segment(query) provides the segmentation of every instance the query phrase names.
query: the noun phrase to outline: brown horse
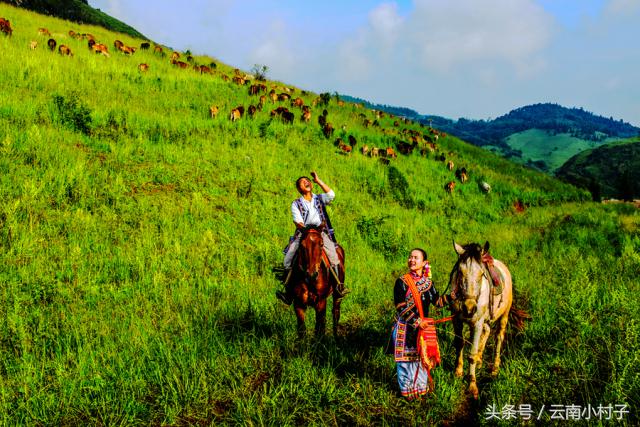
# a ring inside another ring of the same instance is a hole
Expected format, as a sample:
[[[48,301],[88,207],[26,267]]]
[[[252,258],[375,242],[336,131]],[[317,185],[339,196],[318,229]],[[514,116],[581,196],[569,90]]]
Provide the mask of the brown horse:
[[[326,327],[326,310],[328,296],[333,295],[333,303],[332,311],[333,317],[333,334],[337,337],[337,328],[339,321],[341,300],[333,294],[337,284],[330,270],[327,259],[323,254],[323,248],[322,227],[305,227],[302,232],[297,258],[291,278],[294,298],[293,304],[297,319],[298,337],[302,338],[306,335],[305,318],[306,309],[309,305],[314,308],[316,312],[315,334],[317,338],[324,335]],[[342,266],[344,266],[344,252],[341,247],[337,247],[337,252]],[[344,283],[344,268],[340,268],[340,280]]]
[[[454,329],[455,335],[454,344],[457,354],[456,376],[461,377],[463,373],[463,355],[464,341],[462,333],[464,324],[468,324],[470,329],[471,350],[468,357],[470,377],[469,391],[477,400],[478,392],[476,380],[476,366],[481,367],[484,348],[491,331],[491,326],[497,322],[497,342],[495,350],[495,358],[491,373],[496,377],[500,364],[500,353],[513,300],[512,276],[504,264],[490,256],[488,241],[482,248],[477,242],[461,246],[454,242],[454,248],[459,257],[450,275],[450,282],[456,302],[454,306]],[[518,326],[527,313],[515,309],[513,315],[520,318]]]

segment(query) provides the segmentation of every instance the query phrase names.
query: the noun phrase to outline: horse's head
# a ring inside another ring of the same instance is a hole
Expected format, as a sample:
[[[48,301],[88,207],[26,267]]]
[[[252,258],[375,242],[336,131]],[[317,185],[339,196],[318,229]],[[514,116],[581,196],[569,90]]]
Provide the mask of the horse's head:
[[[453,289],[457,299],[462,302],[461,307],[463,316],[470,319],[476,313],[483,280],[486,271],[482,261],[483,254],[487,253],[489,249],[489,244],[487,241],[483,247],[476,243],[472,243],[462,246],[454,242],[454,248],[459,257],[451,275],[451,280],[453,283]]]
[[[306,279],[315,280],[319,274],[322,257],[323,248],[322,227],[315,227],[306,227],[302,230],[302,234],[300,242],[299,266],[301,271],[305,273]]]

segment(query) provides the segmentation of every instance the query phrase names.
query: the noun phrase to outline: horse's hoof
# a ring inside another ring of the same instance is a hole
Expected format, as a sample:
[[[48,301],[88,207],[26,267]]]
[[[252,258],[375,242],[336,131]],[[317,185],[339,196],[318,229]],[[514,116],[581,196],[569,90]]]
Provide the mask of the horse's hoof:
[[[461,368],[455,370],[455,377],[460,378],[463,376],[463,369]]]
[[[476,384],[474,383],[473,383],[469,386],[468,391],[476,401],[478,398],[478,389]]]

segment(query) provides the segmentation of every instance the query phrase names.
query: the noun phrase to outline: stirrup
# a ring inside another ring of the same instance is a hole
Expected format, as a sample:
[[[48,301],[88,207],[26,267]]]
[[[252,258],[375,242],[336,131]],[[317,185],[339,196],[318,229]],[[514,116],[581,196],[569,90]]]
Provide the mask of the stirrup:
[[[348,288],[344,287],[344,283],[343,285],[342,283],[338,285],[334,291],[339,300],[343,298],[350,293],[351,293],[351,290]]]
[[[291,305],[293,301],[286,293],[287,292],[280,291],[276,291],[276,293],[275,294],[278,299],[287,305]]]

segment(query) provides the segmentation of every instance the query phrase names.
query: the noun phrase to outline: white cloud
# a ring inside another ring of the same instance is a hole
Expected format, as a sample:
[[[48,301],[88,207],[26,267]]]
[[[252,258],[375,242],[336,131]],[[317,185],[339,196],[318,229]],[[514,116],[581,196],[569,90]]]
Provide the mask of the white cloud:
[[[256,64],[265,64],[269,67],[271,71],[277,75],[289,75],[294,72],[294,68],[296,63],[296,55],[287,35],[287,27],[285,22],[280,20],[275,20],[271,22],[266,36],[262,38],[258,45],[249,55],[249,60]]]
[[[608,0],[605,9],[605,13],[614,14],[626,14],[635,13],[640,11],[640,0]]]
[[[441,0],[418,0],[408,30],[412,33],[410,38],[415,44],[415,49],[425,67],[441,71],[449,71],[452,67],[471,64],[477,61],[503,61],[514,66],[520,73],[540,63],[539,54],[550,42],[553,22],[543,9],[531,0],[488,0],[481,2],[474,0],[445,1]]]
[[[369,14],[369,24],[373,34],[385,50],[386,49],[391,49],[396,42],[398,37],[401,33],[401,29],[403,22],[403,18],[398,13],[398,8],[396,3],[384,3],[373,9]]]

